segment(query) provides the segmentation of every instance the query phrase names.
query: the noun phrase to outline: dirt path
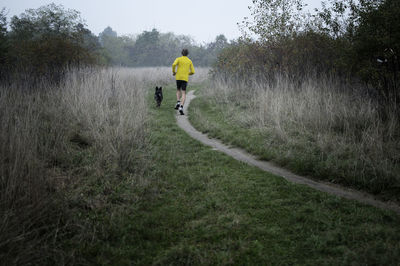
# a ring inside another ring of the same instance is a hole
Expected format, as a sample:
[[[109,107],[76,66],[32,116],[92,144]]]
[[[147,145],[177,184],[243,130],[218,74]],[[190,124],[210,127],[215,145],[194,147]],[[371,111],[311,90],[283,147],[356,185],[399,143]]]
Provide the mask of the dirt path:
[[[354,200],[380,208],[390,210],[400,214],[400,206],[393,203],[385,202],[375,199],[373,195],[335,185],[330,183],[322,182],[318,182],[302,176],[297,175],[289,171],[279,167],[270,162],[259,160],[254,156],[241,149],[229,147],[217,140],[208,138],[207,135],[196,130],[190,123],[187,116],[188,112],[187,108],[190,104],[191,100],[195,98],[194,91],[190,91],[187,95],[184,111],[186,115],[182,116],[177,113],[177,120],[178,126],[188,133],[191,137],[201,142],[238,160],[257,167],[263,170],[285,178],[286,180],[294,183],[303,184],[318,190],[345,198]]]

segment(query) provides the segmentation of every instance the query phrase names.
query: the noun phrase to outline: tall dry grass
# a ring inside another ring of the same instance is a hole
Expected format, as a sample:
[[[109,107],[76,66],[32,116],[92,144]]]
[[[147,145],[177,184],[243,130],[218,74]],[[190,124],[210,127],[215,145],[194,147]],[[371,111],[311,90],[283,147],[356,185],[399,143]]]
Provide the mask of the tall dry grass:
[[[51,200],[49,189],[49,183],[46,177],[46,151],[50,152],[60,148],[59,144],[53,148],[52,146],[64,131],[54,130],[52,134],[46,133],[54,128],[42,122],[42,118],[54,105],[53,101],[45,108],[45,96],[40,93],[27,93],[19,91],[11,87],[7,88],[1,87],[0,92],[0,119],[1,123],[0,142],[0,174],[1,178],[0,193],[0,264],[24,264],[29,262],[29,257],[36,261],[48,249],[43,242],[50,242],[51,234],[47,233],[55,230],[53,225],[58,215]],[[52,211],[53,219],[49,219],[48,214]]]
[[[61,265],[65,255],[59,247],[59,241],[64,227],[70,223],[65,213],[68,207],[64,203],[66,185],[78,178],[84,178],[85,172],[80,168],[87,167],[88,163],[82,164],[82,160],[88,161],[92,170],[104,175],[135,179],[141,176],[146,167],[146,152],[148,144],[146,95],[153,84],[167,84],[171,79],[170,70],[166,68],[158,69],[133,69],[121,68],[99,69],[89,68],[69,71],[62,85],[55,87],[44,82],[38,88],[27,90],[14,84],[0,87],[0,173],[1,177],[0,190],[0,265],[17,264],[39,264],[48,263],[56,258]],[[77,156],[81,154],[91,154],[90,158]],[[91,153],[82,153],[90,148]]]
[[[146,149],[146,107],[145,98],[147,86],[143,73],[121,69],[101,69],[95,71],[89,70],[85,72],[79,71],[74,71],[69,74],[64,86],[61,90],[61,101],[70,114],[70,122],[73,141],[81,145],[93,145],[99,156],[98,161],[102,166],[107,165],[120,170],[133,166],[137,152]]]
[[[277,76],[275,82],[258,82],[250,79],[245,82],[215,80],[204,92],[214,103],[225,107],[225,115],[231,122],[247,128],[255,129],[265,136],[264,143],[259,143],[267,150],[272,150],[276,161],[286,164],[308,168],[303,170],[315,176],[336,182],[340,182],[377,193],[394,193],[400,189],[400,123],[398,106],[393,105],[382,106],[377,100],[364,94],[362,88],[347,87],[331,78],[316,79],[311,77],[301,82],[297,81],[293,82],[283,76]]]

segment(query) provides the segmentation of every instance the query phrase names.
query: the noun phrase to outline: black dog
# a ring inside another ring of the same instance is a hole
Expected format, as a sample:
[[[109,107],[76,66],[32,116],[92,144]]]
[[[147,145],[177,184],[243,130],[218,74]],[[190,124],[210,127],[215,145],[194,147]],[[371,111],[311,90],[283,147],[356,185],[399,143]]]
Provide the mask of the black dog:
[[[157,107],[160,107],[162,100],[163,100],[162,87],[156,87],[155,89],[155,93],[154,98],[157,104]]]

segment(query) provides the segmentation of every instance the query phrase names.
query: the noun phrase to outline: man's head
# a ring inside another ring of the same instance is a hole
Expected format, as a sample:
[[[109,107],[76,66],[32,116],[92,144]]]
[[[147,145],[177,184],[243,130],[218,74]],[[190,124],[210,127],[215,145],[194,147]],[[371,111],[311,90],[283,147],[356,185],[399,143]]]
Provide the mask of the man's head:
[[[183,56],[187,56],[189,53],[188,49],[183,49],[181,53],[182,53]]]

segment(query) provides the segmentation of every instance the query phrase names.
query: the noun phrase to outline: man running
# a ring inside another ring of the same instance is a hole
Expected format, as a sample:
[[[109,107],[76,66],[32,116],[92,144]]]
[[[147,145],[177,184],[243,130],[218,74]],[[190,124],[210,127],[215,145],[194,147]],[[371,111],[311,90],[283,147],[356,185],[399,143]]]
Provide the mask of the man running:
[[[188,81],[189,75],[193,75],[195,72],[193,64],[191,60],[186,56],[189,54],[188,49],[183,49],[181,53],[183,56],[176,58],[172,66],[172,71],[174,76],[176,76],[177,92],[176,91],[177,101],[175,109],[179,111],[181,115],[184,115],[183,108],[186,96],[186,89]],[[175,70],[177,66],[177,72]]]

